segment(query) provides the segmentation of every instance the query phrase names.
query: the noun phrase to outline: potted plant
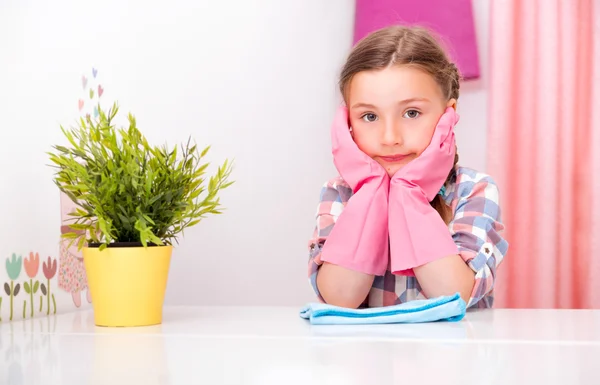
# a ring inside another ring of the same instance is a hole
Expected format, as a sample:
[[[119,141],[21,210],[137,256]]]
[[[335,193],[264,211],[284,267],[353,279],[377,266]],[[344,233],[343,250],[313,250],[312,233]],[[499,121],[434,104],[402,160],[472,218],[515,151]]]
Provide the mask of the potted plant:
[[[114,121],[119,109],[116,102],[106,113],[98,106],[99,116],[95,120],[88,117],[79,119],[77,127],[67,129],[60,127],[70,146],[53,145],[54,152],[48,152],[53,167],[57,168],[53,181],[76,205],[69,226],[72,230],[61,235],[82,249],[96,326],[140,326],[162,323],[162,311],[173,244],[185,229],[195,225],[208,215],[221,213],[222,209],[218,194],[233,183],[229,181],[233,165],[227,160],[218,167],[215,174],[208,178],[205,173],[209,164],[203,160],[210,146],[201,151],[189,140],[178,152],[178,147],[152,146],[138,128],[134,116],[128,114],[128,127],[117,128]]]

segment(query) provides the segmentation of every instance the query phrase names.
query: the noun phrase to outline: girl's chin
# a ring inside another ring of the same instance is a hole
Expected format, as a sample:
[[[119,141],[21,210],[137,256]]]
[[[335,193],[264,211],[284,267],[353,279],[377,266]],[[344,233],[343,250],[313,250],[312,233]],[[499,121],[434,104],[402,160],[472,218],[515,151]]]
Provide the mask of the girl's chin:
[[[390,177],[393,177],[396,172],[400,170],[403,166],[404,165],[385,165],[384,167]]]
[[[390,177],[391,177],[397,172],[401,169],[413,159],[406,159],[401,162],[395,163],[389,163],[381,161],[380,164],[387,172]]]

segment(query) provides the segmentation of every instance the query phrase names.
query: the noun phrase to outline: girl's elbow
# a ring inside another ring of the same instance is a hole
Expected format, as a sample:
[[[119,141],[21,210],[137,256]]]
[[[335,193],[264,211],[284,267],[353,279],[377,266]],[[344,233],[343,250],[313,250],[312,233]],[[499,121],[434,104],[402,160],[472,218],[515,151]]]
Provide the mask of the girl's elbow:
[[[348,295],[339,295],[339,293],[325,293],[321,292],[321,295],[325,302],[330,305],[335,306],[352,309],[356,309],[359,308],[363,301],[359,299],[359,297]]]
[[[465,303],[468,308],[476,282],[474,274],[467,274],[465,278],[460,283],[456,290],[459,294],[461,298]]]
[[[343,268],[339,266],[325,263],[319,270],[317,277],[317,286],[322,299],[328,304],[341,307],[355,309],[361,306],[370,291],[373,282],[374,276],[361,273]]]

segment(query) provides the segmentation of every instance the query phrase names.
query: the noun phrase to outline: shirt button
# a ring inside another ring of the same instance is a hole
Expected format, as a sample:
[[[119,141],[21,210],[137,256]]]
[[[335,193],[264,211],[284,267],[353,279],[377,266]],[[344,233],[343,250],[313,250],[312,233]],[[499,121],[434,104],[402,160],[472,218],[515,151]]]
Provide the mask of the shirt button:
[[[493,245],[490,243],[484,243],[481,250],[483,251],[486,256],[490,256],[492,253],[493,249]]]

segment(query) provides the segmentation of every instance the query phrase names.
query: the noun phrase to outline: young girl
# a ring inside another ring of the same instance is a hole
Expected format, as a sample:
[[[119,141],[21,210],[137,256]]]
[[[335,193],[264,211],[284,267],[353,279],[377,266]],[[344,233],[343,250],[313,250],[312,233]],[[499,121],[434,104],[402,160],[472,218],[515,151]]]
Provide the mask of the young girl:
[[[456,67],[429,32],[421,28],[393,26],[375,32],[364,38],[353,48],[341,73],[340,88],[345,103],[338,111],[332,127],[333,156],[340,176],[329,181],[322,187],[313,237],[310,241],[309,275],[311,284],[321,302],[350,308],[387,306],[414,300],[458,293],[469,307],[492,307],[493,289],[497,269],[507,251],[508,244],[502,237],[498,188],[489,175],[459,166],[453,130],[458,118],[455,112],[459,91],[459,75]]]

